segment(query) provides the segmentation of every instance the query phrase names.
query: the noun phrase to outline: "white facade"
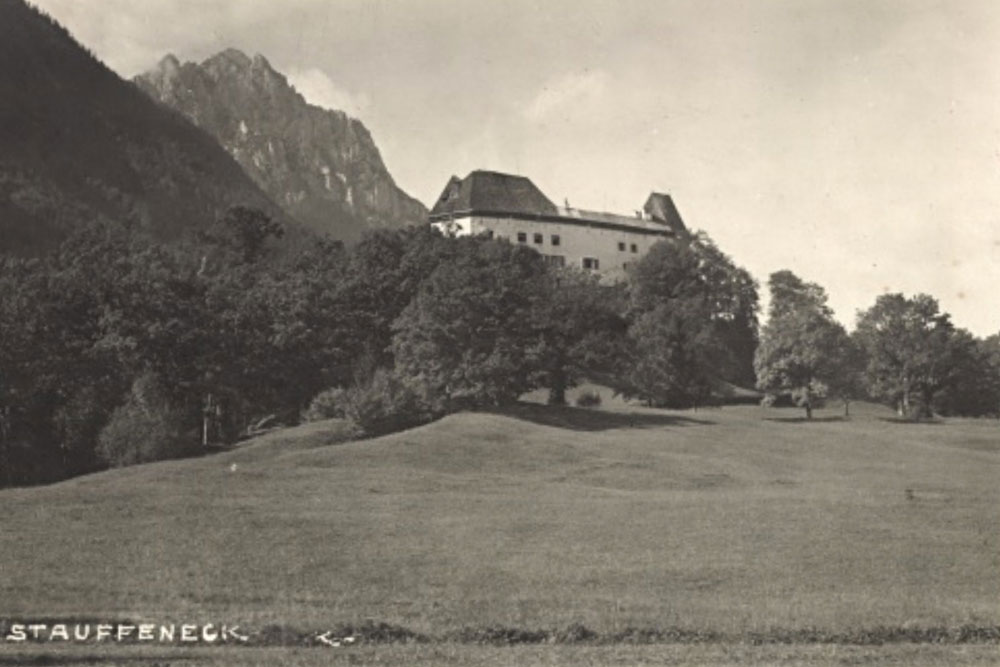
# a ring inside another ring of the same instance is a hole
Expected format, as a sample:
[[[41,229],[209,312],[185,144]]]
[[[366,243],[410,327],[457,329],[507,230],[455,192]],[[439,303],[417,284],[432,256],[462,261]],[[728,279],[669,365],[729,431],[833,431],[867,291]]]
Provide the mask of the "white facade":
[[[611,281],[623,279],[628,266],[643,256],[655,242],[673,237],[662,225],[639,217],[631,218],[564,208],[559,208],[559,216],[513,216],[473,214],[435,221],[431,223],[445,234],[460,236],[492,233],[493,236],[533,248],[554,263],[598,272],[602,278]]]

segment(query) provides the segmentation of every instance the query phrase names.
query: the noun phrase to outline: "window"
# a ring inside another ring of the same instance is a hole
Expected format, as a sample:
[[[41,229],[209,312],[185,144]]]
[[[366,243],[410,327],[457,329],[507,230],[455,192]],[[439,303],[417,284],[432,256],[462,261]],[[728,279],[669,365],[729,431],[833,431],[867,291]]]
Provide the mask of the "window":
[[[535,233],[533,236],[534,243],[537,244],[542,244],[543,242],[543,234],[539,233]]]
[[[631,252],[633,253],[637,253],[637,245],[633,243],[632,245],[631,243]]]
[[[565,257],[560,255],[543,255],[543,258],[546,263],[551,266],[561,267],[565,266]]]
[[[555,246],[559,246],[560,244],[560,236],[555,234],[551,235],[551,245]]]
[[[624,252],[626,249],[626,244],[623,242],[619,242],[618,245],[618,250]]]
[[[524,232],[518,232],[517,235],[517,241],[520,243],[526,243],[527,241],[527,234]]]
[[[585,257],[582,261],[582,268],[589,270],[599,270],[599,260],[595,258]]]

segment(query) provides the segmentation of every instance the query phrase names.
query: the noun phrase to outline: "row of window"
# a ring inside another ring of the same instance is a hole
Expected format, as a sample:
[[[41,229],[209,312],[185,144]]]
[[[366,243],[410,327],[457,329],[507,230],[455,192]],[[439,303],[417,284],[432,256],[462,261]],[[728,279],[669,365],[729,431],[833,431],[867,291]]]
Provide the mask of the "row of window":
[[[561,267],[565,267],[565,257],[560,255],[542,255],[544,261],[550,265]],[[597,258],[583,257],[581,263],[583,269],[596,271],[600,269],[600,263]],[[621,265],[623,270],[628,271],[633,262],[625,262]]]
[[[533,243],[541,246],[544,242],[544,235],[541,233],[533,233]],[[527,243],[529,235],[525,232],[517,232],[517,241],[520,243]],[[550,244],[553,246],[561,246],[561,240],[559,235],[555,234],[550,236]],[[631,243],[629,249],[631,253],[638,253],[637,243]],[[618,250],[622,252],[626,251],[626,242],[618,242]]]
[[[541,233],[533,233],[533,242],[540,245],[544,243],[544,235]],[[560,235],[553,234],[550,238],[551,245],[555,246],[559,246],[561,242]],[[517,241],[520,243],[527,243],[527,233],[523,232],[517,232]]]
[[[619,252],[626,252],[626,250],[633,254],[638,254],[638,248],[636,243],[627,244],[624,242],[618,241],[617,246]],[[544,234],[536,232],[532,234],[534,244],[539,245],[544,245]],[[562,241],[559,234],[551,234],[549,243],[553,246],[560,246]],[[528,243],[528,234],[525,232],[517,232],[517,243]],[[490,239],[496,238],[493,230],[486,229],[485,236]],[[598,262],[596,259],[591,258],[595,269]],[[584,268],[590,268],[585,262]]]

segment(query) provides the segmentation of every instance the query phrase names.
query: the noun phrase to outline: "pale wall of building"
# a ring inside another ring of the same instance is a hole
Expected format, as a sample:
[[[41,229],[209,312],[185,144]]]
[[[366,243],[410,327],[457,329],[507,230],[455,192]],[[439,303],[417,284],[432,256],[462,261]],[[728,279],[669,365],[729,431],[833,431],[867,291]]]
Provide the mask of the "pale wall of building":
[[[585,269],[584,259],[597,260],[598,266],[596,271],[609,280],[624,279],[626,265],[641,258],[653,244],[667,237],[638,229],[631,231],[590,226],[580,223],[565,223],[546,221],[531,221],[513,218],[472,216],[432,223],[444,232],[460,236],[479,234],[492,231],[495,238],[503,238],[512,243],[519,243],[518,234],[525,234],[525,240],[522,244],[535,249],[544,256],[563,256],[565,265]],[[541,234],[541,243],[536,242],[536,234]],[[558,244],[554,243],[553,236],[558,237]]]

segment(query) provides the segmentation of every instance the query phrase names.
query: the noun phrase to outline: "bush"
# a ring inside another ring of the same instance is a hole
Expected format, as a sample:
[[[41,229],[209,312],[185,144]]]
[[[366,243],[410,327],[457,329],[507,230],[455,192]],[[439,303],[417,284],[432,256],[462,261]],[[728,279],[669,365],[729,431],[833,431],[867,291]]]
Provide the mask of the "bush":
[[[98,437],[97,454],[108,466],[119,467],[184,456],[194,453],[198,448],[197,440],[185,432],[183,414],[170,404],[155,377],[147,375],[136,380],[125,403],[114,410]]]
[[[347,403],[347,391],[339,387],[323,390],[313,398],[309,406],[302,415],[304,421],[311,422],[334,418],[341,419],[346,418],[345,407]]]
[[[580,407],[599,407],[602,403],[602,399],[600,393],[590,390],[581,392],[575,401],[576,405]]]
[[[391,372],[380,369],[374,375],[369,384],[350,390],[345,413],[348,418],[367,435],[372,436],[395,432],[430,421],[432,415],[426,403],[412,386]]]
[[[385,369],[377,369],[369,381],[347,389],[334,388],[323,391],[314,398],[304,416],[310,421],[328,418],[344,418],[350,421],[359,432],[367,436],[375,436],[395,432],[430,421],[436,412],[410,382]]]

